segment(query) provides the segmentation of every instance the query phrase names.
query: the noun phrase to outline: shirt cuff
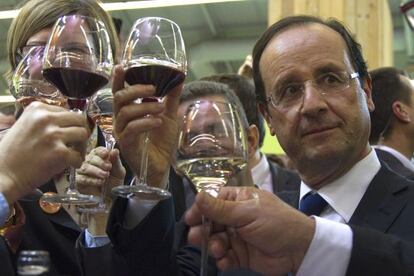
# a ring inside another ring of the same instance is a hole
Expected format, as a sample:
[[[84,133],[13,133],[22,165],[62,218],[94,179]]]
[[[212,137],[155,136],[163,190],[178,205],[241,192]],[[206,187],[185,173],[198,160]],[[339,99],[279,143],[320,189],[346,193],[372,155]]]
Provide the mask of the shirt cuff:
[[[90,248],[100,247],[105,245],[109,243],[110,241],[108,237],[106,236],[94,236],[87,230],[89,229],[85,229],[84,235],[85,239],[84,238],[85,243],[85,247]]]
[[[8,203],[6,199],[3,194],[4,193],[0,193],[0,226],[2,226],[6,221],[9,215],[10,210],[9,207]]]
[[[126,210],[123,225],[124,223],[124,227],[128,229],[132,229],[136,227],[150,212],[158,203],[159,201],[140,200],[140,199],[132,197],[128,200],[128,204]]]
[[[307,252],[296,275],[301,276],[305,275],[308,276],[328,275],[335,276],[342,276],[346,274],[347,269],[350,259],[352,248],[353,233],[351,229],[348,225],[313,216],[316,222],[316,227],[314,236]]]

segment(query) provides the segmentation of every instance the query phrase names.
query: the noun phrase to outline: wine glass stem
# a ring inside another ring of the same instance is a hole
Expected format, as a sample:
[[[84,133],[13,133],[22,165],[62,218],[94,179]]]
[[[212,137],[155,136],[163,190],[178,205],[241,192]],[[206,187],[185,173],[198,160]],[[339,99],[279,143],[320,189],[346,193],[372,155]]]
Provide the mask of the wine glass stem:
[[[204,216],[202,216],[203,237],[201,248],[201,262],[200,275],[203,276],[207,276],[208,274],[208,245],[211,227],[211,221],[207,218]]]
[[[101,196],[99,204],[99,207],[104,208],[105,208],[105,199],[109,182],[110,175],[105,181],[101,189]],[[104,134],[105,144],[106,149],[109,151],[110,151],[114,148],[115,142],[115,141],[112,135],[106,134]],[[108,158],[109,160],[109,155]]]
[[[69,167],[69,186],[67,192],[68,194],[73,193],[77,193],[76,186],[76,169],[73,167]]]
[[[148,145],[150,141],[149,136],[149,132],[146,132],[144,135],[143,146],[141,158],[141,165],[140,169],[139,180],[140,184],[145,185],[147,185],[147,176],[148,156]]]

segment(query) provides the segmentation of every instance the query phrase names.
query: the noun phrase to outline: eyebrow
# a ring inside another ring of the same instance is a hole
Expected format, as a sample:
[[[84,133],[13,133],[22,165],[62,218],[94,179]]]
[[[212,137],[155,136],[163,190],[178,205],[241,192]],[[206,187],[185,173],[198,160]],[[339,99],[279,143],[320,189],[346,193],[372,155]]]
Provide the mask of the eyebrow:
[[[347,72],[346,66],[341,64],[330,62],[328,63],[322,64],[316,68],[315,73],[318,74],[326,73],[331,72]]]

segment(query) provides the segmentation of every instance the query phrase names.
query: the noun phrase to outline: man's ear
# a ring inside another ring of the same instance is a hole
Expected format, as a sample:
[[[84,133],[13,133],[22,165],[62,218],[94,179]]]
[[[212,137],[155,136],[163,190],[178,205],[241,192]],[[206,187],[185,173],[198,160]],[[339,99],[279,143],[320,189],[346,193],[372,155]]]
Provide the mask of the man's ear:
[[[399,101],[395,101],[392,105],[392,112],[393,114],[397,119],[398,120],[402,122],[407,123],[411,122],[410,114],[409,113],[407,109],[408,107],[403,103]]]
[[[275,136],[275,130],[272,124],[271,116],[266,105],[262,103],[259,103],[258,106],[258,108],[260,112],[263,116],[266,121],[270,131],[270,134],[273,136]]]
[[[372,81],[370,75],[368,75],[361,85],[361,86],[365,93],[367,105],[369,110],[369,112],[373,112],[375,108],[375,106],[372,99]]]
[[[254,156],[258,148],[259,138],[259,132],[257,126],[253,124],[249,126],[247,136],[248,147],[248,151],[249,159]]]

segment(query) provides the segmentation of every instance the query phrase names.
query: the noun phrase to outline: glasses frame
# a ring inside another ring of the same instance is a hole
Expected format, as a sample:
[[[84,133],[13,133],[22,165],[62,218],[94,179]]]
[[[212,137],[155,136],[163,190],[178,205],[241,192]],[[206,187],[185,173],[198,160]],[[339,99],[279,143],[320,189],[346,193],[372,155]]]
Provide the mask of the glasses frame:
[[[274,94],[272,93],[271,95],[266,97],[265,101],[268,105],[269,102],[273,108],[277,109],[281,107],[280,104],[277,104],[275,99],[274,98]],[[357,72],[353,72],[348,75],[348,84],[344,87],[340,89],[341,91],[350,87],[351,81],[359,77],[359,73]],[[309,80],[302,82],[303,85],[307,84],[305,83],[311,81],[313,85],[313,82],[315,81]],[[323,91],[321,91],[322,96],[323,95],[328,93],[323,93]],[[317,88],[317,86],[313,86],[316,88]],[[318,90],[320,90],[319,88]]]

